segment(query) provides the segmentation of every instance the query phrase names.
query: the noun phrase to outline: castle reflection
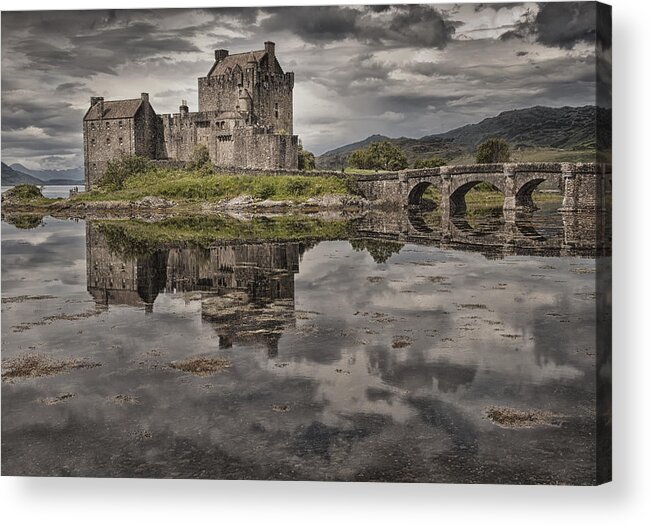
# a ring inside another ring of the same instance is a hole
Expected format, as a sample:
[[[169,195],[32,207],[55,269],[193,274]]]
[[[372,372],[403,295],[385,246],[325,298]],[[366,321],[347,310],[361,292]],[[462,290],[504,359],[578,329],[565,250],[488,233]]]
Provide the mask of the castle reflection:
[[[110,244],[99,226],[88,222],[86,229],[87,271],[87,289],[98,305],[126,305],[138,307],[152,313],[157,294],[199,292],[203,319],[213,325],[219,336],[220,347],[230,347],[235,342],[256,342],[265,344],[271,356],[275,355],[279,338],[286,327],[294,323],[294,279],[305,244],[297,242],[216,244],[208,248],[193,246],[161,246],[142,254],[126,254]]]

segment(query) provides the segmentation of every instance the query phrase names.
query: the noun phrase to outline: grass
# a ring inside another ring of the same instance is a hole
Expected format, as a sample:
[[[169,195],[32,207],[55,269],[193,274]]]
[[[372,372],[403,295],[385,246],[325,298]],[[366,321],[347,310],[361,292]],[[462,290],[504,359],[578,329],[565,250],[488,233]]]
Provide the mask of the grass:
[[[590,163],[596,161],[596,152],[592,149],[580,149],[574,150],[550,148],[525,148],[519,149],[511,150],[511,158],[510,162],[585,162]],[[476,159],[474,153],[468,152],[453,158],[448,161],[448,165],[455,165],[476,164]],[[609,158],[600,158],[600,162],[610,162]]]
[[[152,253],[162,245],[181,242],[206,247],[218,241],[228,241],[239,240],[243,241],[306,240],[310,239],[321,240],[344,238],[348,233],[348,222],[343,220],[336,221],[293,215],[285,215],[271,218],[257,217],[245,221],[219,215],[206,216],[172,217],[156,222],[150,222],[139,220],[107,220],[94,223],[105,236],[111,250],[118,253],[135,256]]]
[[[6,381],[18,378],[38,377],[58,374],[72,369],[89,368],[100,366],[100,364],[77,359],[57,360],[45,355],[37,353],[24,354],[2,361],[2,380]]]
[[[548,425],[553,424],[555,419],[554,414],[547,411],[535,410],[524,411],[506,407],[490,407],[486,412],[487,418],[500,426],[514,428],[524,428],[542,425]]]
[[[129,177],[125,180],[123,189],[114,191],[94,190],[73,196],[72,201],[92,201],[115,200],[123,201],[136,200],[149,196],[175,200],[216,202],[244,195],[249,195],[257,199],[284,200],[302,202],[311,197],[317,197],[325,195],[343,195],[353,193],[352,182],[342,177],[328,176],[296,176],[252,174],[217,173],[207,173],[195,170],[169,169],[153,169],[144,173]]]
[[[387,173],[389,172],[385,170],[365,169],[359,168],[355,168],[347,166],[344,170],[344,173],[349,174],[368,174],[383,173]]]
[[[194,357],[181,361],[177,361],[170,364],[172,368],[199,376],[207,376],[222,372],[233,365],[228,360],[221,358]]]

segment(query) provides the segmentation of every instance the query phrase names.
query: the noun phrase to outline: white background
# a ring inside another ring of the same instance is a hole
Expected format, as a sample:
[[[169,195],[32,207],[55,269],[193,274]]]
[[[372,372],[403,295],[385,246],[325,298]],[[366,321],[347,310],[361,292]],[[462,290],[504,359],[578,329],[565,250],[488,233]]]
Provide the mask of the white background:
[[[89,524],[118,523],[259,523],[265,525],[280,523],[347,523],[480,522],[484,524],[589,523],[594,524],[651,523],[650,443],[651,439],[651,398],[648,379],[651,372],[650,316],[647,306],[651,298],[647,276],[651,271],[648,244],[651,237],[651,143],[650,125],[651,12],[649,0],[612,0],[614,56],[614,278],[614,482],[600,487],[539,487],[278,482],[7,478],[0,479],[0,515],[5,523]],[[1,1],[2,9],[65,9],[242,5],[283,5],[336,4],[330,1],[268,2],[168,1],[44,1]]]

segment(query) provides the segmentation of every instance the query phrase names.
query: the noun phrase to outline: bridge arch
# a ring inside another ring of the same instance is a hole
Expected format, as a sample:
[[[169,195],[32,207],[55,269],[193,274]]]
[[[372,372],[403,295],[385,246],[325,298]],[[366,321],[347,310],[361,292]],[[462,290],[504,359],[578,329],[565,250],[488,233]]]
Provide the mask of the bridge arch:
[[[501,193],[503,197],[507,197],[507,192],[503,182],[497,178],[481,177],[483,178],[474,178],[470,180],[460,181],[458,183],[451,185],[449,198],[450,204],[450,211],[454,214],[464,214],[467,208],[466,195],[474,188],[483,183],[488,184],[492,189]]]
[[[436,192],[440,192],[440,185],[438,181],[426,180],[422,180],[415,183],[408,192],[407,202],[409,206],[419,206],[430,205],[433,207],[438,207],[441,203],[441,198],[440,195],[437,199],[424,201],[424,194],[432,187]]]
[[[518,208],[536,209],[537,207],[533,200],[533,193],[539,185],[547,180],[546,178],[539,177],[531,179],[523,184],[516,190],[515,197],[515,203]]]

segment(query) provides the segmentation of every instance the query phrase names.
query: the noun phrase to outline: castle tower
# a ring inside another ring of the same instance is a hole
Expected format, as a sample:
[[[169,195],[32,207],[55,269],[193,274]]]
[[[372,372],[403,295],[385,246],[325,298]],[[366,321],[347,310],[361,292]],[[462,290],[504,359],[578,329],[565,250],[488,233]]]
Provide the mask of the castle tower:
[[[216,50],[214,63],[206,77],[200,78],[198,83],[199,97],[199,112],[217,111],[222,112],[240,112],[248,124],[266,128],[275,133],[293,135],[293,99],[294,73],[285,73],[277,60],[274,42],[265,42],[264,49],[230,55],[228,50]]]

